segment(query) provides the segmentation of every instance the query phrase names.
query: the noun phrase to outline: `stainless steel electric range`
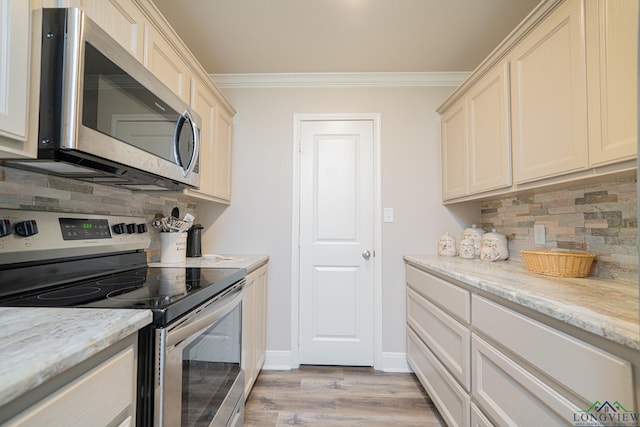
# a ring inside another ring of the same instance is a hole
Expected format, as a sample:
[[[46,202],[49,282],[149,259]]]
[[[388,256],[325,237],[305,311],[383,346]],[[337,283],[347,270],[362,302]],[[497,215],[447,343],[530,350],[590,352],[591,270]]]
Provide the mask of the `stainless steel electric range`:
[[[150,233],[144,218],[106,215],[95,215],[0,209],[0,306],[29,307],[78,307],[145,309],[153,312],[153,324],[139,332],[137,426],[241,426],[243,421],[244,390],[244,374],[241,369],[242,315],[245,269],[209,269],[180,266],[149,268],[145,251],[150,245]]]

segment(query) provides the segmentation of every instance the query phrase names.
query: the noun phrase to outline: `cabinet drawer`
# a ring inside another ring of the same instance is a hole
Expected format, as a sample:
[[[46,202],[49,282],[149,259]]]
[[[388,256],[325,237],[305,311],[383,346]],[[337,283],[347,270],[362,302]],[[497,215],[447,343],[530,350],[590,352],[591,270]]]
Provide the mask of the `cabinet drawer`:
[[[114,421],[123,419],[132,414],[135,395],[136,368],[135,363],[135,352],[133,347],[129,347],[51,395],[44,400],[8,422],[5,427],[50,426],[84,426],[113,425]],[[120,425],[127,425],[125,420]]]
[[[572,426],[573,414],[581,410],[524,369],[495,349],[474,334],[472,338],[473,366],[474,374],[473,389],[472,393],[482,410],[496,420],[498,425],[504,425],[525,427],[543,426],[547,427],[558,426]]]
[[[485,299],[474,295],[473,300],[473,315],[472,324],[480,331],[529,363],[534,367],[561,384],[584,400],[580,404],[590,404],[607,396],[614,396],[619,401],[628,405],[627,410],[634,405],[632,369],[630,363],[586,343]],[[595,379],[592,373],[603,373]]]
[[[433,353],[437,356],[440,361],[467,391],[470,391],[470,330],[458,322],[411,289],[407,287],[407,322]]]
[[[411,329],[407,327],[407,351],[408,361],[430,397],[437,407],[441,415],[446,422],[448,426],[456,427],[469,426],[469,414],[470,400],[469,396],[460,386],[444,367]]]
[[[493,427],[493,425],[486,417],[476,405],[473,402],[471,405],[471,427]]]
[[[449,314],[458,319],[468,324],[470,321],[470,293],[467,291],[438,278],[432,275],[411,266],[406,266],[406,281],[409,286],[417,292],[428,299]]]

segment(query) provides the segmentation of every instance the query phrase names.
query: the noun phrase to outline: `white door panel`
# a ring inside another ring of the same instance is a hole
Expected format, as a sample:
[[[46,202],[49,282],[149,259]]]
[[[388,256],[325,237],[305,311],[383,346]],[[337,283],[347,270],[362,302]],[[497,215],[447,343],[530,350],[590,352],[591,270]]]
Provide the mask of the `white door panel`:
[[[307,364],[373,365],[373,260],[362,256],[363,251],[373,252],[374,244],[374,169],[373,122],[369,120],[305,121],[301,122],[300,189],[300,363]]]

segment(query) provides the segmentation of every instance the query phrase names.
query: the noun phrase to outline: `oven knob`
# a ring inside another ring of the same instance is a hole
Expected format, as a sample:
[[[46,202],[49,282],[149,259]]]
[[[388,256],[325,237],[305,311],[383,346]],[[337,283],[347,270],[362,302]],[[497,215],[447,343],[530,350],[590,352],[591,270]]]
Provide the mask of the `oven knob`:
[[[118,223],[113,226],[113,229],[114,233],[119,234],[123,234],[127,232],[126,227],[127,226],[123,223]]]
[[[27,237],[37,234],[38,230],[37,225],[35,220],[28,220],[19,222],[14,225],[14,232],[20,236]]]
[[[126,229],[128,234],[132,234],[136,233],[136,225],[135,223],[131,223],[126,225]]]
[[[10,223],[9,219],[1,219],[0,222],[0,237],[3,237],[12,234],[11,224]]]
[[[140,233],[146,233],[147,231],[147,225],[144,223],[140,223],[142,224],[137,224],[137,232]]]

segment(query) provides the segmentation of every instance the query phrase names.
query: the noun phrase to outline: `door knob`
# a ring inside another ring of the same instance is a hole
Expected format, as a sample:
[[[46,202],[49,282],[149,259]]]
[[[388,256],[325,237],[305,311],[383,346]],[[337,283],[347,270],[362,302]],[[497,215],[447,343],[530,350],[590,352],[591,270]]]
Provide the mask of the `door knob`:
[[[364,250],[362,253],[362,257],[365,259],[369,259],[371,255],[371,254],[368,250]]]

